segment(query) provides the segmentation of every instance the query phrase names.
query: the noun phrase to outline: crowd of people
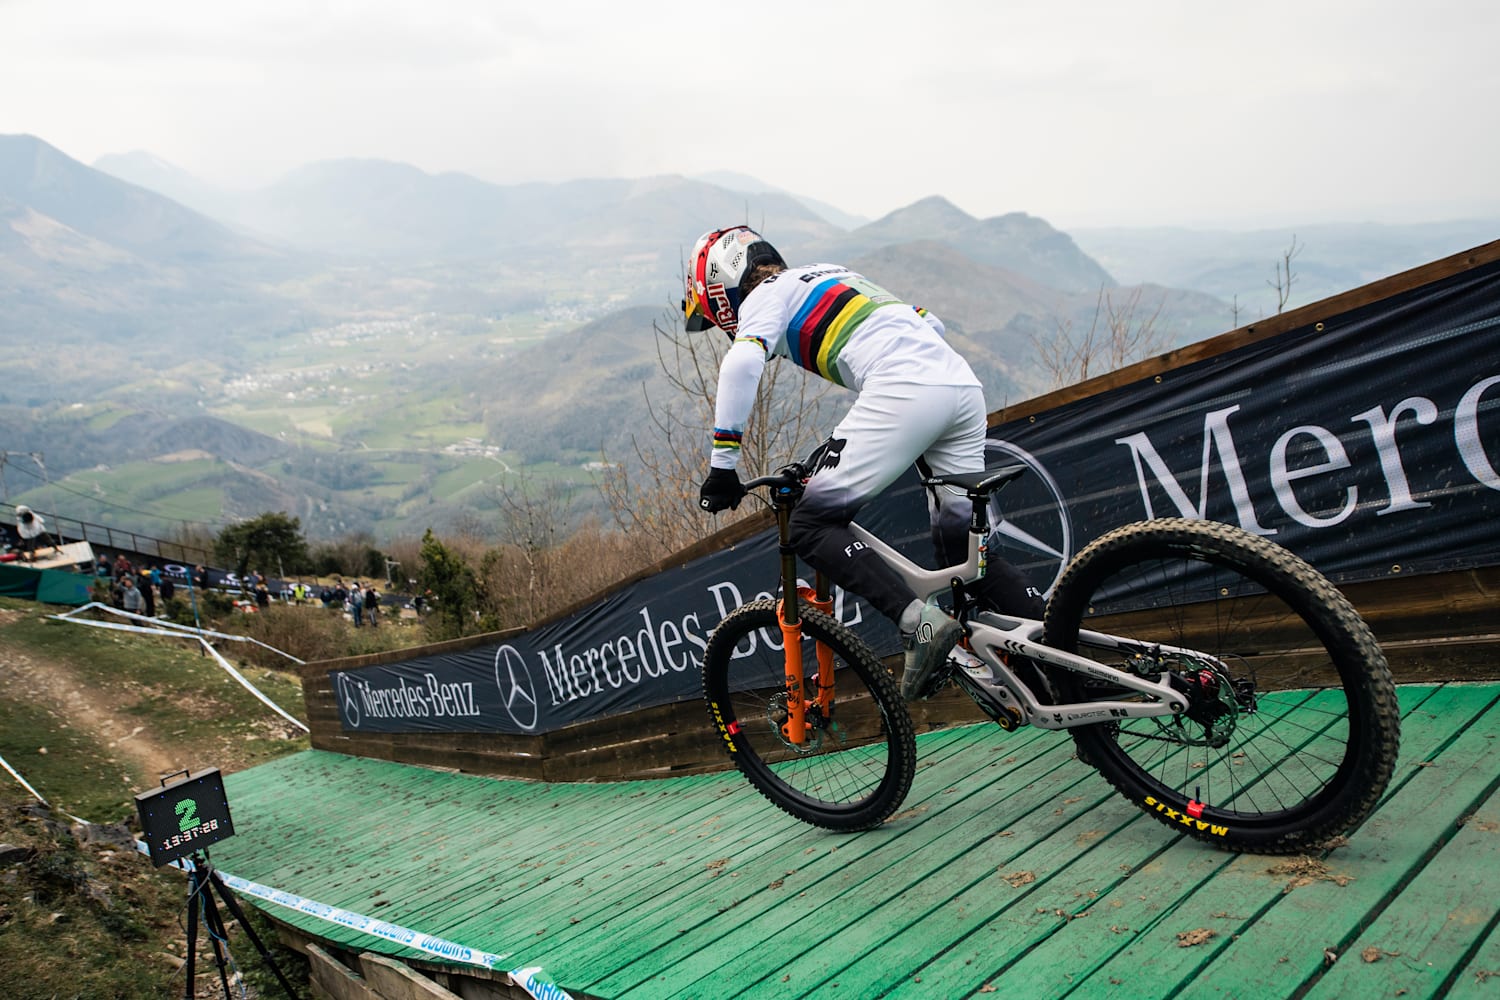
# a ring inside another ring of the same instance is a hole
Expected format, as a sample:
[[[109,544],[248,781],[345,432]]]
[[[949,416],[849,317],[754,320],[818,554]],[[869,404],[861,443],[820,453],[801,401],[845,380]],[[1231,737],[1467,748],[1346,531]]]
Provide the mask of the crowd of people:
[[[265,610],[275,601],[290,605],[317,605],[349,615],[355,627],[378,627],[383,596],[372,581],[367,583],[356,580],[347,583],[340,577],[334,577],[332,583],[310,584],[300,581],[283,581],[277,594],[273,595],[269,582],[259,570],[252,570],[241,583],[241,607],[245,610]],[[163,604],[175,596],[178,584],[157,566],[134,566],[123,552],[112,561],[102,552],[95,562],[95,576],[108,584],[111,604],[119,609],[149,617],[157,617],[159,597]],[[209,572],[201,563],[190,572],[190,586],[200,592],[213,589]],[[426,602],[419,598],[414,606],[420,615]]]
[[[333,577],[331,583],[307,583],[300,580],[279,582],[279,591],[273,594],[269,580],[258,570],[250,570],[241,582],[229,577],[222,589],[240,592],[236,602],[242,610],[265,610],[275,601],[290,605],[317,605],[347,614],[355,627],[378,627],[381,617],[381,604],[391,602],[370,582]],[[184,584],[191,590],[205,592],[215,589],[209,570],[202,564],[195,565],[184,582],[145,560],[135,565],[124,551],[111,559],[107,553],[98,553],[92,570],[110,604],[121,610],[146,617],[158,617]],[[33,559],[39,539],[48,537],[42,516],[18,504],[16,528],[5,527],[0,544],[9,559]],[[431,603],[430,591],[407,604],[421,616]]]
[[[163,604],[175,595],[176,584],[158,567],[143,564],[139,567],[134,566],[125,554],[120,552],[112,563],[106,554],[102,553],[97,556],[94,572],[97,578],[108,582],[111,604],[119,609],[153,618],[158,616],[158,596]]]

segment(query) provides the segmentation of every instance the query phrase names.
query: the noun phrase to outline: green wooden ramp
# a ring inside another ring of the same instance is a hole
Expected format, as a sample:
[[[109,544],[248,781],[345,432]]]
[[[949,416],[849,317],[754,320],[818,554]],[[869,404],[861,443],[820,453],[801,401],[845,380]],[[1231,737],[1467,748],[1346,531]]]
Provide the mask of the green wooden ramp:
[[[1103,779],[1073,758],[1071,741],[1060,734],[973,726],[922,735],[918,776],[902,812],[878,831],[835,835],[799,824],[764,802],[735,772],[629,783],[554,785],[495,780],[313,751],[228,776],[236,836],[214,847],[214,863],[227,873],[503,956],[508,968],[535,967],[576,998],[970,997],[1002,992],[1017,996],[1219,997],[1500,997],[1500,685],[1402,686],[1403,748],[1395,779],[1379,810],[1348,844],[1319,859],[1231,855],[1180,837],[1112,792]],[[408,958],[432,957],[286,908],[263,904],[279,918],[341,946]]]

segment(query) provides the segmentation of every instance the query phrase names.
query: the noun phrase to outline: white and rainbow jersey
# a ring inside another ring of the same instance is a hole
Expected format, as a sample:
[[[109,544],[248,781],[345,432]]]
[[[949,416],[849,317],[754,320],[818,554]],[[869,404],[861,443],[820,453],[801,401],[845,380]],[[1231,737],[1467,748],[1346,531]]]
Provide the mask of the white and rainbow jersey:
[[[872,380],[893,384],[980,386],[968,363],[943,340],[940,320],[906,303],[861,275],[837,264],[814,264],[785,270],[760,283],[741,304],[735,341],[721,365],[716,402],[712,465],[730,468],[737,466],[744,425],[752,407],[761,373],[768,358],[780,356],[836,384],[859,391]]]

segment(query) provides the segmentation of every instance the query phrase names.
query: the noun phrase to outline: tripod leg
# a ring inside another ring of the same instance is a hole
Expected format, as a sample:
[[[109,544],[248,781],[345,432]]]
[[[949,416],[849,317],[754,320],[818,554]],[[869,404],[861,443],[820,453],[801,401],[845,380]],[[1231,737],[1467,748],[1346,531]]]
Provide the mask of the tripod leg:
[[[242,909],[232,893],[215,872],[209,871],[210,884],[220,897],[263,960],[274,974],[289,1000],[295,1000],[295,991],[249,923]]]
[[[209,888],[212,883],[213,877],[211,871],[205,876],[201,904],[204,908],[204,924],[209,933],[218,972],[224,992],[225,1000],[233,1000],[228,978],[227,931]]]
[[[187,922],[186,981],[183,1000],[194,1000],[195,986],[196,943],[198,926],[198,904],[197,894],[200,887],[197,870],[191,870],[188,875],[189,885]]]

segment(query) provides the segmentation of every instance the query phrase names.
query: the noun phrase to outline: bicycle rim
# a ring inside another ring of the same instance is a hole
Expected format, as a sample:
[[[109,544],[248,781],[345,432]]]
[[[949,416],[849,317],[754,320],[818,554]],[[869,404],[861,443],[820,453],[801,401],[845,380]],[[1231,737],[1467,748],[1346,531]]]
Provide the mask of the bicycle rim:
[[[1059,583],[1046,616],[1048,643],[1162,681],[1173,675],[1191,707],[1186,715],[1153,719],[1120,719],[1072,731],[1081,756],[1138,806],[1177,829],[1218,846],[1276,854],[1311,849],[1358,826],[1374,808],[1393,771],[1400,731],[1394,688],[1385,659],[1369,629],[1339,591],[1301,559],[1262,538],[1216,522],[1166,519],[1118,528],[1082,551]],[[1186,655],[1164,650],[1123,662],[1119,652],[1093,646],[1083,629],[1196,651]],[[1065,701],[1130,697],[1074,672],[1053,674]]]
[[[836,686],[832,718],[810,717],[806,743],[794,746],[780,731],[786,716],[785,663],[775,601],[765,600],[742,606],[725,618],[711,636],[704,656],[704,690],[712,720],[735,765],[764,796],[786,812],[806,822],[833,830],[854,830],[876,826],[897,809],[909,789],[915,769],[915,743],[911,720],[892,677],[856,636],[834,620],[804,606],[802,610],[803,655],[808,695],[816,694],[815,640],[825,643],[834,653]]]

